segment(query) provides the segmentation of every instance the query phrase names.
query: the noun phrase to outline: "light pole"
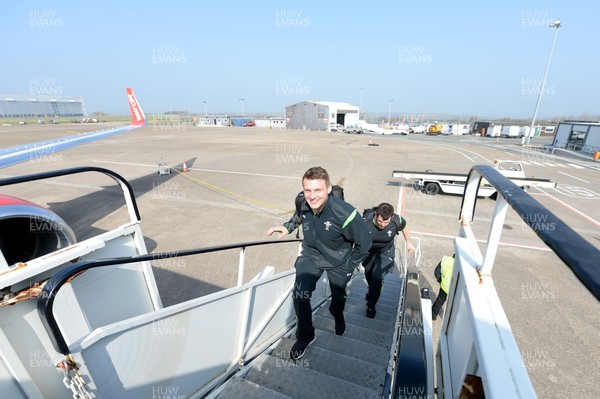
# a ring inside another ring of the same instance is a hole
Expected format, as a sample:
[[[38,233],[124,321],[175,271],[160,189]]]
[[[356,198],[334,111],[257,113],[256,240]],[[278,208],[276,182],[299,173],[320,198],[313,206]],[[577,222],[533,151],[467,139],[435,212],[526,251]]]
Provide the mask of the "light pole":
[[[362,109],[362,103],[364,87],[360,87],[360,92],[359,109],[359,121],[360,119],[360,113]]]
[[[207,101],[204,100],[203,102],[204,104],[205,116],[207,116]]]
[[[536,118],[545,84],[546,79],[550,65],[559,27],[561,26],[561,20],[556,20],[549,24],[549,27],[556,29],[551,49],[546,68],[543,78],[540,90],[536,104],[530,128],[530,130],[527,135],[523,137],[522,144],[529,144],[531,136],[533,136],[534,132],[534,127]]]
[[[393,99],[389,99],[388,102],[388,127],[390,127],[391,111],[391,103],[395,100]]]
[[[242,113],[242,117],[245,117],[244,112],[244,98],[239,98],[238,100],[240,101],[241,105]]]

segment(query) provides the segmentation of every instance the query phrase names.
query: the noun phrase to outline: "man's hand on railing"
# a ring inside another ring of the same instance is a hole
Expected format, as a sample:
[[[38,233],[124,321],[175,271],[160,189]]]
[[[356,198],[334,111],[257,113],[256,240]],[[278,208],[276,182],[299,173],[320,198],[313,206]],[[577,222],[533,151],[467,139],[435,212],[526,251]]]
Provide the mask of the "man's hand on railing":
[[[288,230],[283,226],[277,226],[269,229],[267,233],[267,236],[271,236],[273,233],[277,232],[281,233],[280,234],[277,238],[281,239],[282,238],[289,234]]]

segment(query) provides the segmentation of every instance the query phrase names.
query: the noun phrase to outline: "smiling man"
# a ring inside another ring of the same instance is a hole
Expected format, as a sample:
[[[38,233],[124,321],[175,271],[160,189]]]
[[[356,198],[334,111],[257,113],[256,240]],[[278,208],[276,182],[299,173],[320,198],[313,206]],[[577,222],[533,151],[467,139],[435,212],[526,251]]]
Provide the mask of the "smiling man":
[[[344,313],[346,297],[346,287],[354,270],[367,255],[371,244],[371,240],[366,224],[353,206],[330,194],[332,189],[329,176],[326,170],[321,167],[312,167],[306,171],[302,179],[305,202],[301,205],[303,236],[302,252],[295,262],[296,278],[293,294],[295,312],[298,322],[296,334],[296,341],[290,352],[291,359],[298,359],[303,356],[308,345],[314,341],[315,337],[310,300],[317,283],[323,271],[327,271],[332,296],[329,310],[335,320],[335,334],[343,335],[346,328]],[[288,222],[283,225],[271,228],[268,232],[269,236],[276,232],[281,233],[279,237],[285,236],[296,228],[296,223]]]

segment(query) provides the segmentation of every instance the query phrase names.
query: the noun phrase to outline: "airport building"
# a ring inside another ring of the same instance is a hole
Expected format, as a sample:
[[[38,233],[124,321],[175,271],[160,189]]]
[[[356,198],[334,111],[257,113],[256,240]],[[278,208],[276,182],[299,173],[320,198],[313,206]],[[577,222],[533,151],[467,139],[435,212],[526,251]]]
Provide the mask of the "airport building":
[[[290,105],[285,107],[286,127],[290,129],[327,131],[336,131],[345,126],[356,124],[359,120],[359,107],[354,106],[347,103],[318,101],[311,100]]]
[[[4,93],[0,93],[0,118],[51,117],[79,117],[86,116],[85,106],[82,97],[61,96],[51,95],[35,95]]]
[[[591,154],[600,151],[600,122],[574,121],[567,120],[559,123],[552,146],[556,148],[566,148]]]
[[[258,127],[279,128],[285,128],[286,126],[285,122],[285,118],[266,118],[264,119],[255,119],[256,126]]]
[[[231,117],[227,115],[205,115],[198,118],[198,125],[204,125],[225,126],[231,126]]]

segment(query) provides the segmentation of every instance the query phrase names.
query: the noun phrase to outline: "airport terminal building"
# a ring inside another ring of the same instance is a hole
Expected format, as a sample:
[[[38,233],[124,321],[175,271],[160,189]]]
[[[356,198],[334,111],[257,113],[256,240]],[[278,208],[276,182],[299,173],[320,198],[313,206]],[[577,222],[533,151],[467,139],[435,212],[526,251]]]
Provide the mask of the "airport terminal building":
[[[575,121],[567,120],[559,123],[552,146],[558,148],[565,148],[586,153],[593,153],[600,150],[600,122]]]
[[[359,119],[359,107],[354,106],[347,103],[318,101],[311,100],[290,105],[285,107],[286,127],[290,129],[327,131],[333,131],[338,130],[339,125],[344,126],[352,125],[357,123]]]
[[[84,102],[82,97],[46,95],[34,95],[6,93],[0,93],[0,118],[51,117],[79,117],[86,116]]]

